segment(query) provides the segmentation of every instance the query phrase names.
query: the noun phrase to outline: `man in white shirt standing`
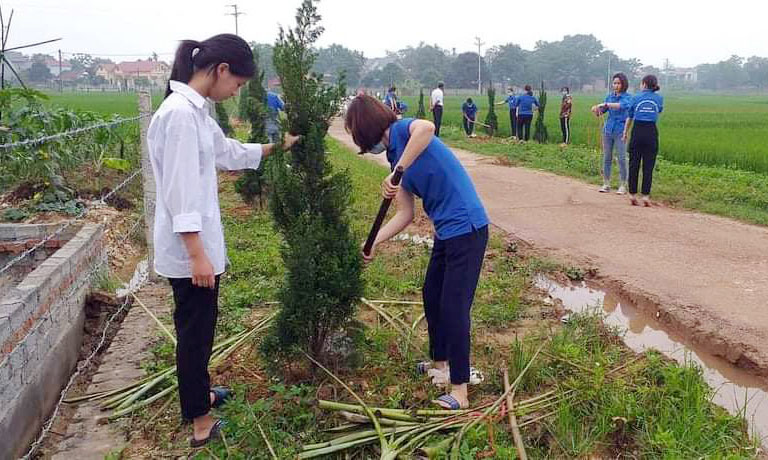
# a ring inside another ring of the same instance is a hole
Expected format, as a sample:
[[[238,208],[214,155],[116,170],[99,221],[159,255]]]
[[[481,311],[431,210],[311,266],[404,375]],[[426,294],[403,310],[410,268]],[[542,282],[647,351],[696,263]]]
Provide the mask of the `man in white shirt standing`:
[[[442,120],[444,104],[444,82],[438,82],[437,88],[432,91],[430,101],[430,110],[433,114],[435,129],[435,135],[439,137],[440,133],[440,128]]]

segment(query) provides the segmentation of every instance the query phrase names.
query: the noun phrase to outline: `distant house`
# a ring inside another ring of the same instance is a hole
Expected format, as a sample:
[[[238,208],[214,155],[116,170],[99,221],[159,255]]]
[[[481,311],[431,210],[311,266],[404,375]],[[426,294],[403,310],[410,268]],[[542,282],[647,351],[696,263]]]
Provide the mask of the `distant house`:
[[[696,83],[698,80],[698,72],[696,68],[676,68],[672,67],[674,68],[669,68],[662,71],[662,75],[671,79],[678,82],[692,83]]]
[[[58,78],[60,72],[70,72],[72,69],[71,62],[64,60],[61,61],[61,67],[59,61],[59,60],[52,57],[47,57],[43,62],[48,68],[50,72],[53,76]]]
[[[162,61],[148,60],[140,60],[136,61],[125,61],[117,64],[109,63],[100,65],[96,72],[96,75],[102,77],[111,85],[120,86],[126,89],[133,89],[143,86],[161,87],[165,85],[170,76],[170,66],[166,63]]]

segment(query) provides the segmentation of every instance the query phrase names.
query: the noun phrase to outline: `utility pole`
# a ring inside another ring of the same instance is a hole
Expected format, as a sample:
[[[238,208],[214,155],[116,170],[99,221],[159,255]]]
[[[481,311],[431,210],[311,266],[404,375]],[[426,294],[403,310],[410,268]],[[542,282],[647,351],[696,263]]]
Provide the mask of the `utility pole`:
[[[227,15],[229,15],[234,16],[235,20],[235,23],[236,35],[239,35],[238,18],[240,16],[245,14],[245,13],[238,10],[238,5],[236,4],[231,4],[226,6],[233,8],[233,12],[231,13],[227,13]]]
[[[59,92],[63,92],[63,84],[61,75],[62,73],[62,54],[60,48],[58,51],[59,76]]]
[[[477,48],[478,46],[478,94],[482,94],[481,71],[481,47],[486,44],[485,43],[481,41],[480,37],[475,37]]]

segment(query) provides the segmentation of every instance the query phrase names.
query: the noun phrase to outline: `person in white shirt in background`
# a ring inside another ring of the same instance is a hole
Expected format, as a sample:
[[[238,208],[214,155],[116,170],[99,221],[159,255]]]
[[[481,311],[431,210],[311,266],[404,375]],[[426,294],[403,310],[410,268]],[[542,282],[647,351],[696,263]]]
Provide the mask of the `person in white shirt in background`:
[[[218,198],[216,169],[257,169],[262,158],[273,152],[274,144],[246,144],[227,138],[209,114],[206,99],[219,102],[233,96],[255,73],[254,59],[250,46],[236,35],[222,34],[201,42],[190,40],[182,41],[176,53],[169,83],[164,100],[152,118],[148,134],[149,153],[156,183],[157,198],[154,229],[155,272],[169,279],[173,290],[175,306],[174,321],[177,337],[176,359],[180,401],[183,418],[193,421],[194,433],[190,443],[192,447],[199,447],[221,435],[222,421],[214,419],[209,413],[211,407],[219,407],[232,393],[224,387],[211,387],[207,370],[212,349],[218,310],[218,291],[220,275],[225,271],[226,255]],[[298,137],[286,134],[283,147],[288,149],[297,141]]]
[[[435,136],[440,137],[440,129],[442,120],[444,104],[444,82],[438,82],[437,88],[432,91],[430,99],[430,110],[433,114],[435,129]]]

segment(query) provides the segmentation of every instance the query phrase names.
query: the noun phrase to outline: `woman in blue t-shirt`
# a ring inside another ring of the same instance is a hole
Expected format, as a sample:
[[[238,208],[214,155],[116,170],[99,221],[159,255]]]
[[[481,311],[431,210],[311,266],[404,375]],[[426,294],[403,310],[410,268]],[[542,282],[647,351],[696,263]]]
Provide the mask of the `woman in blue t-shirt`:
[[[434,401],[445,408],[454,409],[469,407],[467,385],[470,381],[470,311],[479,277],[487,244],[489,220],[484,207],[467,172],[452,152],[435,134],[435,126],[427,120],[402,119],[398,121],[396,115],[379,101],[368,96],[358,96],[350,105],[345,118],[345,127],[361,151],[377,154],[385,151],[392,170],[402,166],[405,170],[400,186],[391,185],[392,173],[384,181],[381,187],[385,198],[396,198],[398,212],[379,231],[371,254],[363,256],[368,262],[374,257],[377,245],[388,240],[406,228],[414,220],[414,196],[422,198],[424,210],[434,225],[436,237],[423,288],[423,299],[429,334],[431,362],[428,366],[418,366],[423,370],[428,367],[436,382],[442,380],[451,382],[451,391]]]
[[[523,141],[528,141],[530,137],[530,129],[534,111],[533,107],[539,108],[539,101],[533,94],[532,87],[529,85],[525,85],[525,93],[517,98],[516,102],[518,127],[517,132],[518,138]]]
[[[617,194],[626,194],[627,171],[626,140],[623,135],[631,101],[631,95],[627,93],[629,84],[625,73],[616,73],[612,80],[613,92],[607,95],[603,103],[593,106],[591,110],[597,117],[601,116],[607,112],[608,116],[603,129],[603,186],[598,190],[602,193],[610,193],[611,173],[614,147],[615,148],[619,165],[619,186]]]
[[[641,191],[643,196],[643,204],[647,207],[651,206],[650,197],[652,178],[659,146],[658,137],[658,132],[656,124],[660,114],[663,110],[663,97],[656,92],[660,89],[656,75],[646,75],[643,79],[641,85],[641,92],[632,99],[627,122],[622,136],[626,139],[631,125],[632,132],[629,148],[629,192],[631,196],[631,204],[635,206],[639,204],[636,198],[640,168],[642,162],[643,178]]]

